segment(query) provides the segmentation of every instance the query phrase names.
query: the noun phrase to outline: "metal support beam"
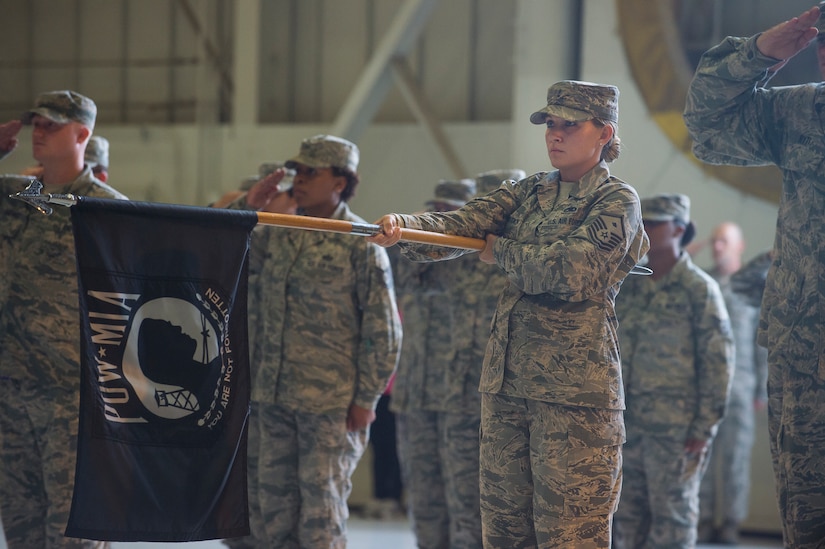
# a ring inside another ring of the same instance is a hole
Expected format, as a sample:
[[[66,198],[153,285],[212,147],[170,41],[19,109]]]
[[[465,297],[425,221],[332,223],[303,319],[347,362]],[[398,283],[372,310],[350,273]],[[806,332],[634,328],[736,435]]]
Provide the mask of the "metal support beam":
[[[454,177],[459,178],[467,177],[465,169],[443,130],[439,120],[434,114],[427,101],[416,82],[413,74],[405,58],[396,58],[391,61],[391,65],[396,82],[407,104],[411,109],[415,117],[425,128],[429,136],[434,142],[450,167]]]
[[[337,116],[332,128],[333,134],[356,142],[371,121],[383,102],[392,84],[392,77],[390,63],[392,59],[408,55],[439,0],[407,0],[387,31],[385,36]]]
[[[218,76],[220,84],[229,98],[234,91],[234,82],[232,77],[221,58],[221,52],[208,35],[208,31],[201,22],[197,12],[190,2],[190,0],[178,0],[178,4],[198,39],[200,40],[207,59],[213,66]]]
[[[259,70],[261,0],[244,0],[235,4],[234,59],[234,78],[235,92],[232,97],[233,106],[232,115],[232,121],[237,125],[247,124],[252,125],[258,122],[258,113],[260,68]]]

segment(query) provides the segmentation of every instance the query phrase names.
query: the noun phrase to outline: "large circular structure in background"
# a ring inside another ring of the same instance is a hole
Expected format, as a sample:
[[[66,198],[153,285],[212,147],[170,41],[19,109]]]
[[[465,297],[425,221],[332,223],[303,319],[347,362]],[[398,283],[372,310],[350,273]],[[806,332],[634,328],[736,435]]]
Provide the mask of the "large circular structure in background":
[[[766,0],[617,0],[619,28],[631,72],[651,116],[673,145],[710,175],[739,190],[777,204],[781,191],[781,174],[774,166],[753,168],[708,165],[697,160],[691,151],[692,143],[682,118],[688,86],[701,53],[728,35],[749,36],[802,12],[812,5],[811,0],[785,0],[780,3]],[[783,85],[820,80],[812,51],[806,51],[799,54],[771,81],[771,85]]]

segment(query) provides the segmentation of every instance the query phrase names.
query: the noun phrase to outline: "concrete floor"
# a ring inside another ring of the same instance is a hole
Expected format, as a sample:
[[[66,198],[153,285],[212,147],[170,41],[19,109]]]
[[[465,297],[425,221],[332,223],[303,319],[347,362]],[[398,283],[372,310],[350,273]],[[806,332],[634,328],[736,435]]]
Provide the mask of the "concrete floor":
[[[407,521],[387,521],[356,519],[350,519],[349,524],[350,533],[348,546],[352,549],[416,549],[416,544]],[[112,549],[227,549],[218,539],[209,541],[182,543],[152,543],[146,542],[124,543],[117,542],[112,544]],[[770,547],[778,548],[782,547],[781,539],[774,537],[762,537],[748,536],[738,547],[742,549],[756,549]],[[699,544],[696,549],[710,549],[723,547],[719,545],[705,545]],[[0,537],[0,549],[7,549],[4,538]]]

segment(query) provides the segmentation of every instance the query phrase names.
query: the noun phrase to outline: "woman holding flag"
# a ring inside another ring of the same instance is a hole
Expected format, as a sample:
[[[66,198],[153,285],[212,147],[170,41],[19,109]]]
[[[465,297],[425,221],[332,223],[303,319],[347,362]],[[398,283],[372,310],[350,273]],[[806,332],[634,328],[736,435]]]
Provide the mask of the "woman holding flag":
[[[554,171],[537,173],[518,181],[505,181],[500,187],[453,212],[412,215],[390,214],[378,220],[383,232],[367,239],[385,247],[399,243],[402,226],[487,240],[479,259],[500,266],[509,280],[498,302],[482,370],[482,416],[480,433],[481,505],[484,547],[610,547],[612,518],[621,488],[621,446],[625,438],[623,415],[624,403],[614,303],[622,281],[649,248],[643,229],[638,196],[633,188],[611,175],[606,164],[619,156],[617,87],[578,81],[560,81],[549,87],[546,106],[530,115],[531,123],[546,125],[545,142]],[[402,252],[409,258],[421,261],[451,259],[467,251],[402,243]]]

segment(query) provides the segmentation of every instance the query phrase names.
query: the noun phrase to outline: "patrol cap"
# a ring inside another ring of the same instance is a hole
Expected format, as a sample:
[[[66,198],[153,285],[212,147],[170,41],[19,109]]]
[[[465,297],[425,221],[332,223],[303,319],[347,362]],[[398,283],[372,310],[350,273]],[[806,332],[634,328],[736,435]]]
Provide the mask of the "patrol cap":
[[[327,168],[334,167],[347,170],[353,174],[357,173],[357,169],[359,161],[359,149],[354,143],[338,137],[320,134],[303,140],[298,155],[286,161],[285,166],[293,170],[296,164],[300,164],[315,168]]]
[[[100,166],[105,169],[108,169],[109,163],[109,141],[102,136],[92,135],[89,139],[87,143],[84,155],[84,160],[86,164],[93,168],[93,167]]]
[[[564,80],[555,83],[547,91],[547,106],[533,113],[530,117],[530,121],[534,124],[545,124],[547,116],[556,116],[566,120],[575,121],[584,121],[596,118],[614,122],[618,122],[618,105],[619,89],[614,86],[588,82],[569,80]]]
[[[458,180],[442,180],[436,185],[435,189],[434,198],[425,203],[430,206],[437,204],[448,204],[456,207],[460,207],[467,203],[474,196],[476,188],[476,182],[472,179],[467,178]]]
[[[520,169],[501,169],[499,170],[493,170],[481,173],[475,176],[476,188],[477,195],[484,195],[498,188],[504,180],[522,180],[526,175],[525,171]]]
[[[641,200],[642,219],[648,221],[679,221],[685,224],[690,223],[690,200],[688,196],[681,194],[658,194],[653,196]]]
[[[79,122],[90,129],[94,128],[97,110],[94,102],[89,98],[70,90],[60,90],[43,93],[36,98],[34,108],[22,114],[21,121],[26,125],[31,124],[34,115],[40,115],[56,123],[65,124],[71,121]]]

